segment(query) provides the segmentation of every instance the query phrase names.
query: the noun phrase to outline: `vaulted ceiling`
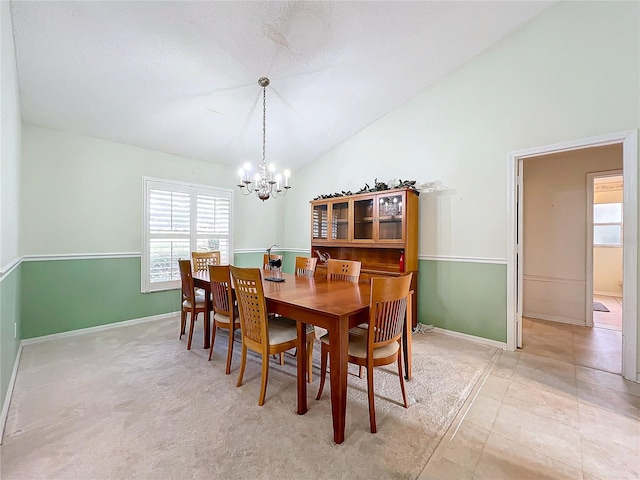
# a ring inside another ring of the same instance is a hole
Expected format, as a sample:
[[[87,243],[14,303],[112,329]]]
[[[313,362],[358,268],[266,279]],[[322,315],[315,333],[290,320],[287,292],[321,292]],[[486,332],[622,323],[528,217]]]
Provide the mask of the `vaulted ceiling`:
[[[23,118],[26,122],[189,157],[234,166],[262,159],[262,91],[256,80],[265,75],[272,81],[266,92],[266,158],[280,167],[295,169],[325,153],[495,44],[556,3],[519,1],[305,2],[194,2],[113,2],[19,2],[11,3]]]

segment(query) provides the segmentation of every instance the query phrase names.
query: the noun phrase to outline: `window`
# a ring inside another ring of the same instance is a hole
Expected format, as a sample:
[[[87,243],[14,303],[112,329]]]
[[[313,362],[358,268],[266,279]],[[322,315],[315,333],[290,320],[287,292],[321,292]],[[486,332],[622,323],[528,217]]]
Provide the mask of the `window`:
[[[593,223],[594,223],[593,240],[594,246],[622,246],[622,203],[604,203],[602,204],[594,204],[594,208]]]
[[[144,198],[143,205],[144,209],[142,267],[142,291],[147,292],[180,288],[180,278],[178,264],[178,259],[190,259],[192,251],[220,251],[222,264],[231,263],[232,245],[231,225],[232,211],[232,191],[172,181],[144,178],[143,183]]]

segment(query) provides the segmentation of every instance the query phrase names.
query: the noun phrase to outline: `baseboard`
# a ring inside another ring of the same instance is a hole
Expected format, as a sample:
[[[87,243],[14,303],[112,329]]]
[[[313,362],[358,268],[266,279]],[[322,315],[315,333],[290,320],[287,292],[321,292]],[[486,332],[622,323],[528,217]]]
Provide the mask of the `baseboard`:
[[[434,327],[433,330],[439,333],[450,336],[467,340],[472,342],[477,343],[499,349],[506,350],[507,347],[506,342],[501,342],[493,340],[467,334],[444,329],[438,327]]]
[[[606,296],[611,297],[616,297],[621,298],[622,296],[622,292],[614,293],[616,292],[614,292],[594,291],[594,295]]]
[[[526,312],[524,312],[523,317],[548,321],[550,321],[567,324],[581,326],[585,326],[585,322],[578,320],[566,317],[562,317],[542,314]]]
[[[167,319],[176,315],[180,315],[178,311],[169,313],[118,322],[75,330],[26,339],[22,340],[21,345],[26,345],[44,342],[55,339],[79,335],[116,328],[153,321]]]
[[[0,444],[2,444],[5,426],[7,418],[9,407],[11,400],[16,378],[22,351],[23,346],[21,342],[18,348],[15,361],[7,391],[0,416]]]

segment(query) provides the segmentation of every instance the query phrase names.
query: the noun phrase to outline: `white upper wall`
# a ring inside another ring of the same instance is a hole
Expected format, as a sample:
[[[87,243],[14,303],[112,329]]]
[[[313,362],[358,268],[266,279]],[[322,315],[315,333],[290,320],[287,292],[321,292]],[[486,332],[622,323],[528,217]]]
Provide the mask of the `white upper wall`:
[[[391,178],[412,179],[422,182],[439,180],[451,190],[437,194],[420,194],[420,256],[431,255],[506,259],[507,179],[507,155],[511,151],[638,128],[640,124],[640,37],[639,26],[640,4],[636,2],[561,2],[502,42],[465,65],[444,80],[370,126],[294,175],[295,186],[287,203],[287,217],[300,221],[285,223],[285,240],[288,247],[308,248],[310,243],[309,200],[320,194],[344,190],[356,190],[377,178],[386,181]]]
[[[13,33],[9,1],[1,1],[0,7],[0,119],[0,272],[3,272],[19,258],[19,196],[21,141],[21,113]]]
[[[22,249],[24,255],[120,253],[141,253],[142,231],[142,177],[147,176],[237,190],[237,179],[234,169],[224,166],[32,125],[24,124],[23,129],[22,197]],[[263,249],[272,243],[281,243],[282,222],[279,204],[273,201],[261,202],[254,197],[245,198],[234,191],[234,249],[253,248]]]

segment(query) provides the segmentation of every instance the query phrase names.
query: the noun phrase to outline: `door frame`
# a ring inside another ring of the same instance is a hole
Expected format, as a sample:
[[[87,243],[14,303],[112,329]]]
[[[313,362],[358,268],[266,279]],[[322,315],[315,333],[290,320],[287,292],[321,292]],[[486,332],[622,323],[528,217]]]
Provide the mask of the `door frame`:
[[[585,286],[586,284],[586,300],[585,323],[587,327],[593,327],[593,309],[592,305],[594,292],[593,282],[594,271],[593,258],[594,254],[593,231],[593,207],[595,203],[595,196],[594,187],[596,178],[600,178],[613,177],[623,175],[623,170],[614,170],[587,173],[587,226],[586,273]]]
[[[507,162],[507,350],[514,351],[517,347],[522,331],[522,268],[523,264],[522,247],[522,189],[517,186],[521,180],[522,160],[543,155],[614,144],[622,144],[623,152],[623,180],[624,184],[623,207],[623,222],[625,226],[623,234],[623,297],[622,320],[622,376],[629,380],[638,381],[637,364],[637,292],[638,217],[638,129],[593,137],[509,152]]]

